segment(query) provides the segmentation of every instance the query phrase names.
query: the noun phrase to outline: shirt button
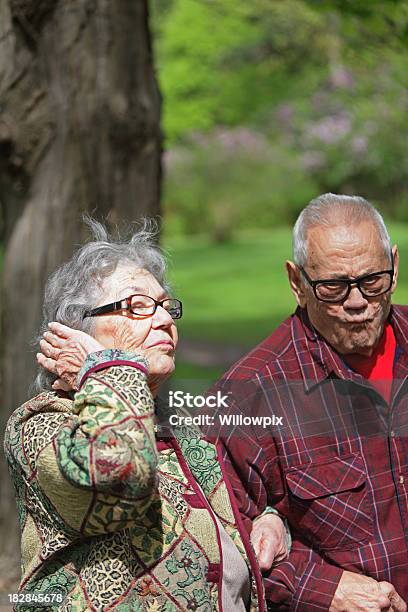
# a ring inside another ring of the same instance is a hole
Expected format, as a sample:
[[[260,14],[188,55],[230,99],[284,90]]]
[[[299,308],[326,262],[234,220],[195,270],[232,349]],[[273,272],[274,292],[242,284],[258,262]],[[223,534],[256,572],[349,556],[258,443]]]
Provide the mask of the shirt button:
[[[394,430],[391,430],[390,435],[391,437],[395,437],[395,433]]]
[[[404,484],[404,477],[405,476],[401,475],[399,477],[399,482],[400,484]]]

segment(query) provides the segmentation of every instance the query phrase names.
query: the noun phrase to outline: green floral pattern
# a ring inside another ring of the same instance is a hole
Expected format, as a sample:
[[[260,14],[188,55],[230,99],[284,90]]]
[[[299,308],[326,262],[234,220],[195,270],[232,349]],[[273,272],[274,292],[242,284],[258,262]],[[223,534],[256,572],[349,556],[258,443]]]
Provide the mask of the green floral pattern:
[[[203,490],[205,495],[208,497],[222,477],[221,469],[217,459],[216,450],[214,446],[203,440],[196,437],[190,438],[179,437],[179,441],[182,452],[194,476]]]
[[[201,439],[196,428],[178,428],[174,433],[191,472],[185,473],[176,455],[177,443],[158,454],[154,434],[154,406],[144,372],[137,367],[141,363],[139,357],[117,351],[103,351],[88,358],[81,376],[83,383],[73,401],[60,398],[54,393],[41,394],[16,411],[8,423],[5,446],[11,474],[15,485],[20,524],[22,528],[23,574],[20,589],[22,593],[61,593],[63,603],[43,609],[69,612],[93,609],[101,612],[105,609],[162,612],[192,610],[216,612],[219,608],[217,585],[206,580],[209,563],[220,563],[220,553],[211,514],[203,509],[189,506],[188,499],[197,493],[191,482],[195,477],[211,504],[223,483],[215,447]],[[220,516],[226,528],[246,557],[236,525]],[[257,595],[254,590],[252,610],[257,610]],[[40,480],[48,485],[44,491],[39,484]],[[233,516],[230,506],[225,516]]]
[[[122,350],[116,349],[106,349],[89,354],[77,376],[77,384],[80,385],[85,375],[86,375],[92,370],[102,367],[105,363],[122,362],[126,361],[142,367],[147,373],[148,369],[148,363],[147,359],[137,354]]]

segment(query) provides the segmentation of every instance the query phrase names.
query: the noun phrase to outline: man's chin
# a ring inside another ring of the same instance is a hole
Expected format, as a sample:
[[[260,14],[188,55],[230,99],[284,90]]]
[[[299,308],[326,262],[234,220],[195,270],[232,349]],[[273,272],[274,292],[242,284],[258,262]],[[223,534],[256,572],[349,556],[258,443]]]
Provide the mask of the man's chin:
[[[366,354],[373,350],[378,340],[375,333],[363,325],[355,326],[348,325],[340,330],[339,330],[337,343],[335,340],[332,344],[341,354],[359,353]]]
[[[376,339],[366,333],[353,333],[349,335],[349,336],[343,346],[343,348],[340,352],[344,354],[356,354],[369,355],[374,349],[377,342]]]

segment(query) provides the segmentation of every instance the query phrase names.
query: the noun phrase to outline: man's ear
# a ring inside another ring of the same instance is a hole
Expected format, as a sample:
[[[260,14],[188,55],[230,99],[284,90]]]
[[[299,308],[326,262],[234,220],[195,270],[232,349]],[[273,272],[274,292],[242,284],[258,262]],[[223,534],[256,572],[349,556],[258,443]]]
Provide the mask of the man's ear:
[[[392,294],[395,290],[397,286],[398,275],[399,263],[399,257],[397,245],[394,245],[392,249],[393,258],[394,264],[394,277],[393,282],[391,288],[391,292]]]
[[[304,286],[301,279],[301,273],[298,267],[291,261],[287,260],[285,265],[288,276],[290,286],[293,294],[297,303],[300,307],[305,308],[306,304],[306,294]]]

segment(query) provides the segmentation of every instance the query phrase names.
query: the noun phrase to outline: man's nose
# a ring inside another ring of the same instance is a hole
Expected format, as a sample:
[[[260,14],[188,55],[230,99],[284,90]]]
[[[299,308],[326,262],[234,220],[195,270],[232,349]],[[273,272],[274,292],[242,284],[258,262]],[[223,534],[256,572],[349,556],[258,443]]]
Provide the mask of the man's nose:
[[[357,285],[353,285],[347,298],[343,303],[343,307],[347,308],[356,309],[360,309],[366,306],[368,302],[359,289]]]

